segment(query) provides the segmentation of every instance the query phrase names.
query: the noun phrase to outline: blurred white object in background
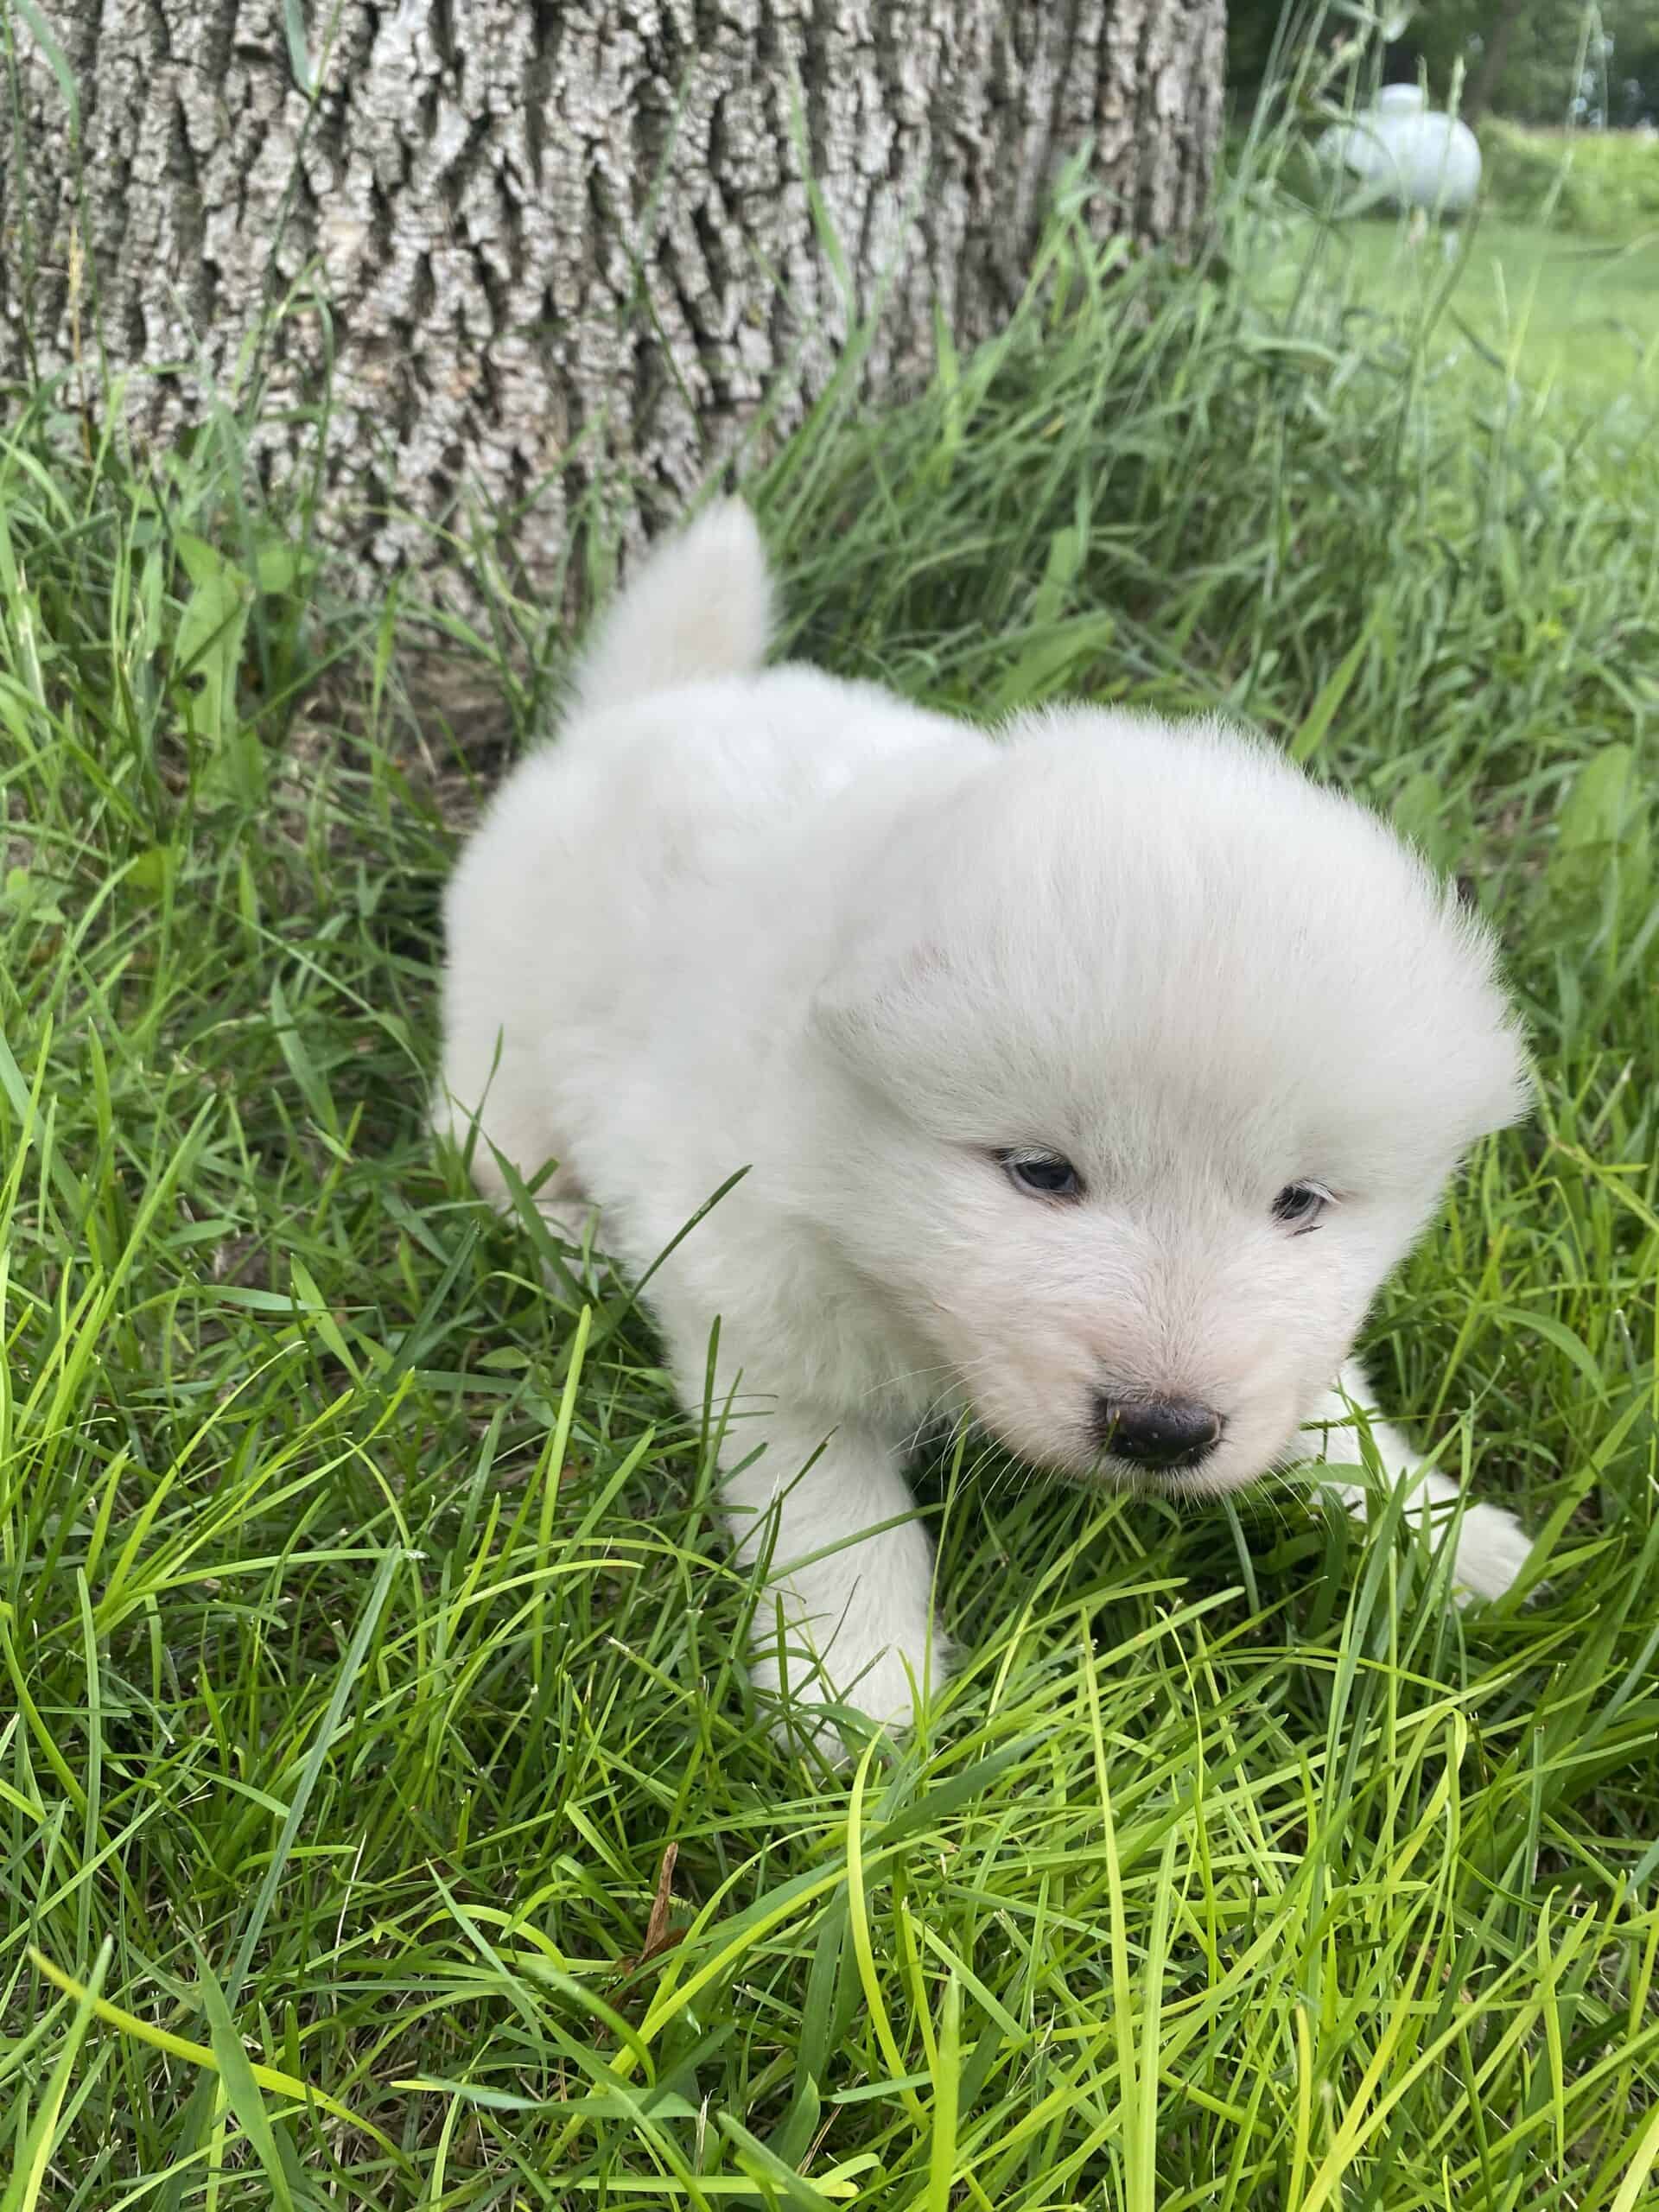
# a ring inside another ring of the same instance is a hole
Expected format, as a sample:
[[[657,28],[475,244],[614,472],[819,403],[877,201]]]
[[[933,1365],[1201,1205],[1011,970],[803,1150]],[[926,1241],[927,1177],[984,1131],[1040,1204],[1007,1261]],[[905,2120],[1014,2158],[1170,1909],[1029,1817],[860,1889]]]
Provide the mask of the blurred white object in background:
[[[1480,150],[1472,131],[1462,122],[1445,113],[1429,111],[1420,87],[1402,84],[1382,88],[1372,110],[1324,134],[1316,149],[1322,162],[1343,167],[1364,183],[1373,186],[1381,199],[1404,207],[1451,215],[1464,213],[1475,200],[1481,171]]]

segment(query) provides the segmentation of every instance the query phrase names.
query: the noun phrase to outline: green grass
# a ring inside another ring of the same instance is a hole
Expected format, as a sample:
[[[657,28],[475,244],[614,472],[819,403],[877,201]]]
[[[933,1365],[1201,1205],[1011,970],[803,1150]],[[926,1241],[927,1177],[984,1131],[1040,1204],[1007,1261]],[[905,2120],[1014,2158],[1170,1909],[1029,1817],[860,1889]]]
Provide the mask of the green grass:
[[[1294,290],[1300,270],[1313,255],[1331,264],[1325,278],[1351,289],[1356,311],[1421,325],[1424,364],[1435,378],[1462,385],[1476,404],[1499,371],[1529,399],[1554,411],[1610,414],[1611,428],[1631,449],[1659,437],[1659,223],[1614,243],[1586,240],[1546,225],[1483,216],[1464,237],[1455,229],[1420,237],[1397,219],[1375,214],[1331,229],[1310,221],[1287,224],[1267,246],[1261,276],[1269,294],[1281,302]]]
[[[1513,404],[1503,373],[1438,378],[1428,351],[1319,277],[1270,310],[1252,285],[1099,261],[1062,228],[1054,297],[900,413],[861,422],[832,402],[754,488],[789,576],[794,642],[837,667],[984,713],[1059,692],[1245,715],[1394,814],[1473,884],[1504,933],[1540,1062],[1538,1118],[1483,1149],[1376,1316],[1370,1343],[1388,1402],[1539,1535],[1529,1597],[1475,1614],[1447,1607],[1442,1571],[1387,1523],[1365,1538],[1281,1489],[1205,1513],[925,1469],[962,1669],[915,1736],[841,1774],[772,1738],[741,1656],[754,1592],[727,1558],[713,1510],[713,1421],[675,1409],[641,1317],[567,1274],[545,1287],[531,1236],[478,1208],[424,1141],[439,891],[467,782],[397,688],[412,614],[334,605],[297,517],[246,505],[233,423],[183,455],[134,460],[40,396],[0,445],[0,748],[6,802],[0,1071],[0,2023],[1,2208],[811,2206],[1291,2212],[1483,2207],[1637,2212],[1659,2170],[1659,1587],[1654,1288],[1659,1262],[1659,1000],[1650,851],[1659,581],[1654,474],[1564,404]],[[529,640],[531,674],[472,653],[522,739],[565,646],[556,624],[504,603],[498,633]]]
[[[1480,126],[1485,194],[1492,204],[1523,221],[1546,217],[1585,236],[1621,240],[1659,229],[1659,149],[1650,134],[1631,130],[1572,130],[1530,129],[1491,116]]]

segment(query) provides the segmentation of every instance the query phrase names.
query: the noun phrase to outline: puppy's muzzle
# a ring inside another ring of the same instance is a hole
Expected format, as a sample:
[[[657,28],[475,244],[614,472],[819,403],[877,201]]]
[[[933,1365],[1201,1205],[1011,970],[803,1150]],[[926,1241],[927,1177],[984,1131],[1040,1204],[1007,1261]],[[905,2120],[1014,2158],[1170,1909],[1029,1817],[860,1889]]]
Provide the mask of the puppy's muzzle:
[[[1215,1411],[1195,1402],[1179,1400],[1124,1402],[1099,1396],[1095,1402],[1095,1433],[1103,1453],[1136,1465],[1160,1471],[1195,1467],[1211,1453],[1222,1434],[1223,1421]]]

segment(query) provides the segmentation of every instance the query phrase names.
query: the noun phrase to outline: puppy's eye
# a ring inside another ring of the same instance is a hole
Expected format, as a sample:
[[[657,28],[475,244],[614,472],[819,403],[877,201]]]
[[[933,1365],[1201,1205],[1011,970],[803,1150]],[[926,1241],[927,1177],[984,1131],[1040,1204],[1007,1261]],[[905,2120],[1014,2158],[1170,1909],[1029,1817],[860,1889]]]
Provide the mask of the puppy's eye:
[[[1274,1219],[1302,1233],[1317,1226],[1325,1209],[1331,1202],[1331,1193],[1315,1183],[1298,1183],[1285,1186],[1275,1198],[1271,1211]]]
[[[1071,1163],[1060,1155],[1035,1153],[1002,1152],[997,1157],[1015,1187],[1030,1193],[1052,1198],[1072,1198],[1083,1196],[1083,1181]]]

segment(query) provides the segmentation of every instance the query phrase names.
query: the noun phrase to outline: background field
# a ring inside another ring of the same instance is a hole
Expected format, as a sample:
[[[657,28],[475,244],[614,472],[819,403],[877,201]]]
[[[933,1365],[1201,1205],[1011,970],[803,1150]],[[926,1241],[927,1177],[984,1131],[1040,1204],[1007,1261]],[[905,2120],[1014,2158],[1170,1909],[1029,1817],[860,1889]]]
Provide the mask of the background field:
[[[1589,240],[1548,226],[1488,217],[1470,227],[1469,234],[1419,237],[1395,218],[1378,214],[1332,231],[1314,222],[1289,223],[1262,270],[1267,296],[1281,302],[1292,293],[1309,260],[1333,264],[1325,279],[1351,286],[1357,308],[1406,325],[1428,322],[1423,364],[1436,381],[1459,380],[1475,408],[1503,390],[1506,377],[1529,398],[1566,414],[1596,410],[1608,417],[1603,428],[1631,445],[1653,439],[1659,419],[1659,223],[1624,240]]]
[[[1528,130],[1493,117],[1482,124],[1483,189],[1480,207],[1467,220],[1428,231],[1382,207],[1338,223],[1286,214],[1256,230],[1256,276],[1267,299],[1283,308],[1308,265],[1350,293],[1359,313],[1374,312],[1421,337],[1424,364],[1438,379],[1460,379],[1472,407],[1503,388],[1500,370],[1529,397],[1556,407],[1558,417],[1596,409],[1624,440],[1651,435],[1659,404],[1659,133]],[[1289,172],[1306,205],[1347,200],[1351,188],[1324,175],[1296,149]]]
[[[471,795],[441,723],[400,688],[411,613],[336,606],[300,511],[250,505],[232,419],[186,452],[134,457],[41,391],[0,447],[0,750],[6,802],[0,1050],[0,1986],[5,2208],[803,2206],[1040,2208],[1526,2208],[1637,2212],[1659,2161],[1659,1587],[1654,1288],[1659,1249],[1653,719],[1659,699],[1659,474],[1652,457],[1653,245],[1592,263],[1581,236],[1489,223],[1452,302],[1482,344],[1417,307],[1414,257],[1380,222],[1311,246],[1307,220],[1258,185],[1231,213],[1224,255],[1187,271],[1099,254],[1061,222],[1043,301],[903,412],[866,423],[832,403],[753,490],[788,574],[792,645],[938,704],[988,714],[1066,690],[1172,710],[1226,707],[1395,815],[1499,922],[1537,1046],[1538,1116],[1480,1152],[1369,1332],[1385,1395],[1483,1495],[1512,1501],[1539,1538],[1527,1589],[1498,1608],[1458,1616],[1434,1562],[1385,1518],[1366,1540],[1287,1486],[1206,1513],[1066,1496],[973,1453],[936,1456],[921,1485],[941,1537],[943,1606],[967,1662],[916,1736],[842,1775],[771,1738],[737,1656],[753,1592],[727,1560],[710,1503],[716,1409],[676,1413],[640,1315],[569,1269],[550,1294],[531,1230],[484,1215],[423,1140],[440,883]],[[536,725],[567,649],[561,624],[502,597],[493,637],[448,641],[517,743]]]

